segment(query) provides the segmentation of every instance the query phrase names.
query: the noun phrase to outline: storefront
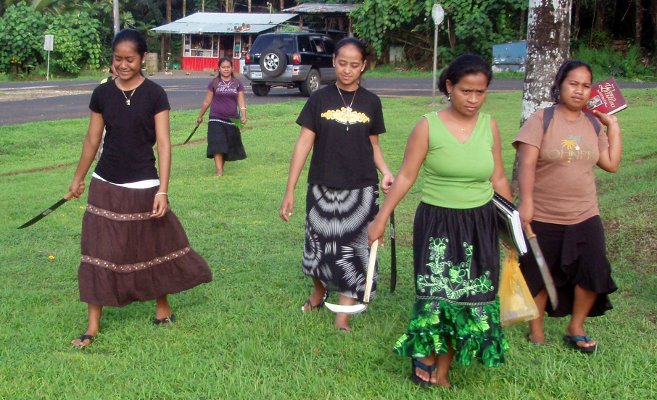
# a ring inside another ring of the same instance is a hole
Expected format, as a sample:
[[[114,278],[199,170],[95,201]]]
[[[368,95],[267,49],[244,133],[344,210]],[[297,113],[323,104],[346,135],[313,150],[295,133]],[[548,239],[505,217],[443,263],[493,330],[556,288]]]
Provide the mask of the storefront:
[[[171,23],[152,29],[159,33],[183,34],[183,47],[181,51],[182,70],[194,71],[215,70],[220,57],[228,57],[232,59],[235,71],[241,71],[240,61],[247,52],[254,38],[260,33],[274,30],[279,25],[294,18],[297,14],[260,14],[238,13],[196,13]]]

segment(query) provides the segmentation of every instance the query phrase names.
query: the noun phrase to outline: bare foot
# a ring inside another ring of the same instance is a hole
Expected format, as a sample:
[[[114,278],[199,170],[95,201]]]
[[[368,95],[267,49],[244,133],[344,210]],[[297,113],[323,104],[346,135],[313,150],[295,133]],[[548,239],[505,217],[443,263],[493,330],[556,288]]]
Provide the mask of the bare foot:
[[[437,377],[436,380],[435,385],[441,387],[450,389],[453,387],[452,386],[447,377]]]
[[[71,341],[71,344],[79,348],[83,348],[88,346],[91,345],[97,334],[97,332],[95,333],[85,332],[84,334],[79,337],[76,338]]]
[[[348,322],[348,314],[342,313],[337,313],[336,316],[334,325],[336,329],[346,332],[351,332],[352,330]]]
[[[530,342],[536,346],[544,345],[545,344],[545,340],[544,333],[542,332],[538,333],[534,333],[530,332],[527,336],[527,338]]]
[[[224,173],[223,170],[217,170],[216,175],[217,176],[223,176]]]

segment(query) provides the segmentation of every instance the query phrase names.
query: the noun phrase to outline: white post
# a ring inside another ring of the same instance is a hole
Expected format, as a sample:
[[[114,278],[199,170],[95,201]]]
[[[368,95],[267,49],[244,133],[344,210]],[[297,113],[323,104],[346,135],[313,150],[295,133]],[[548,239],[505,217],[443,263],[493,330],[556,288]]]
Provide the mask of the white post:
[[[113,23],[114,35],[115,35],[119,32],[120,28],[119,4],[119,0],[113,0]]]
[[[54,41],[54,35],[52,35],[46,34],[44,38],[44,48],[47,52],[47,70],[46,79],[48,82],[49,78],[49,59],[50,53],[53,49]]]
[[[436,82],[437,68],[437,59],[438,29],[444,18],[444,10],[440,4],[437,3],[433,5],[431,14],[434,22],[434,43],[433,66],[432,93],[432,101],[431,105],[435,105]]]
[[[435,105],[436,88],[437,62],[437,51],[438,33],[438,29],[439,25],[435,24],[434,27],[434,45],[433,60],[433,64],[432,95],[432,105]]]

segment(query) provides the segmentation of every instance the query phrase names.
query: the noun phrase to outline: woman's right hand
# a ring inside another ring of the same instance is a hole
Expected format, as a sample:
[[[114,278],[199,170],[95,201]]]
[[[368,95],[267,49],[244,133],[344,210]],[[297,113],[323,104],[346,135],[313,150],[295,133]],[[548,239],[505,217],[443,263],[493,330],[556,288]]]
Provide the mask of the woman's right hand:
[[[75,198],[79,198],[84,192],[85,188],[85,185],[84,180],[80,180],[74,179],[69,186],[69,191]]]
[[[523,227],[527,225],[532,222],[533,218],[534,208],[532,201],[521,201],[518,207],[519,212],[521,221]]]
[[[294,205],[294,193],[286,193],[281,204],[279,211],[279,215],[282,220],[286,222],[289,222],[291,216],[293,211]]]
[[[196,125],[200,125],[203,121],[203,116],[199,116],[197,119],[196,123],[198,124]]]
[[[386,221],[380,222],[379,218],[375,218],[375,220],[371,222],[368,226],[368,243],[370,247],[373,242],[378,240],[380,245],[383,245],[383,238],[385,231]]]

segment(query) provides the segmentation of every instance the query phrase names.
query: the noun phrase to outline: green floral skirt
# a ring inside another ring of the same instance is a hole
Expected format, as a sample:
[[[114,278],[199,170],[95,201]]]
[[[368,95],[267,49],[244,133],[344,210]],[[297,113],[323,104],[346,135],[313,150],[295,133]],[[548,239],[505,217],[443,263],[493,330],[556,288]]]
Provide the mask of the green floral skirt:
[[[448,353],[448,345],[455,350],[455,360],[464,365],[470,365],[473,357],[486,366],[497,366],[504,361],[504,352],[508,349],[508,345],[504,337],[500,323],[499,302],[480,306],[466,306],[453,304],[442,300],[418,300],[415,305],[407,333],[403,334],[395,344],[394,351],[403,356],[418,358],[427,357],[434,352],[438,355]]]
[[[407,332],[399,338],[393,350],[400,355],[417,358],[425,357],[434,354],[447,354],[449,346],[454,349],[456,362],[469,366],[473,357],[486,366],[497,366],[504,361],[504,353],[508,348],[501,326],[499,304],[497,293],[500,268],[496,210],[490,202],[480,207],[469,209],[449,209],[421,203],[416,212],[413,235],[416,300]]]

